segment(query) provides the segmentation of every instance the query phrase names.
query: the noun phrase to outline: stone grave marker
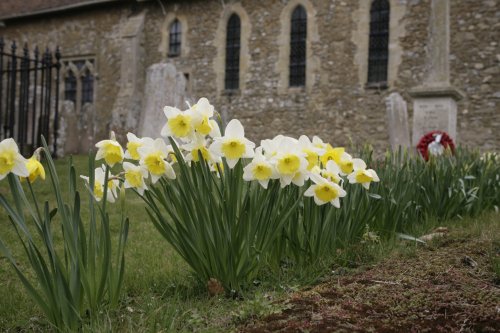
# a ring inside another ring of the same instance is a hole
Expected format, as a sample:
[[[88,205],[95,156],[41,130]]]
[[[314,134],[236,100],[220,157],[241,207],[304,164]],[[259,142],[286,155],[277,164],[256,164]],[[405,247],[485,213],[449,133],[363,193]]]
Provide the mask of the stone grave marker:
[[[72,101],[62,101],[60,111],[60,115],[58,135],[58,150],[57,152],[58,156],[63,156],[66,154],[75,154],[80,152],[80,142],[78,126],[78,119],[76,114],[74,105]]]
[[[410,139],[408,123],[407,106],[406,102],[399,93],[395,92],[389,95],[386,99],[386,105],[388,125],[389,135],[391,147],[393,151],[398,150],[400,146],[407,149],[410,145]]]
[[[431,6],[430,19],[431,27],[429,37],[429,43],[427,65],[428,68],[426,77],[422,85],[411,90],[410,94],[413,98],[413,120],[412,145],[417,145],[421,137],[430,131],[437,130],[446,131],[456,143],[456,128],[457,106],[456,101],[462,98],[463,94],[455,88],[451,86],[449,81],[450,19],[450,4],[449,0],[431,0]]]
[[[159,63],[151,65],[147,70],[144,95],[145,97],[140,122],[138,135],[151,137],[155,138],[160,137],[161,128],[166,124],[166,118],[163,111],[164,106],[172,106],[177,107],[182,110],[187,109],[186,101],[189,101],[186,89],[186,79],[182,73],[176,70],[174,65],[167,63]]]
[[[412,141],[415,145],[418,143],[422,136],[431,131],[438,130],[442,130],[449,134],[452,139],[456,140],[457,107],[455,99],[446,96],[436,97],[415,98],[414,103],[413,132]]]

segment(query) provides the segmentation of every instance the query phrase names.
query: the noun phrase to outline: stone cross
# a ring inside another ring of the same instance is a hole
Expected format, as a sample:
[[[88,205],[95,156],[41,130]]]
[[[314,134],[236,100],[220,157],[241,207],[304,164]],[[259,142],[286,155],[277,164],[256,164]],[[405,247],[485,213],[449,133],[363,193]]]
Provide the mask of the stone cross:
[[[407,105],[405,101],[398,92],[393,92],[386,99],[386,105],[388,125],[389,134],[391,147],[394,152],[400,148],[398,147],[406,148],[410,147],[410,140],[408,124]]]

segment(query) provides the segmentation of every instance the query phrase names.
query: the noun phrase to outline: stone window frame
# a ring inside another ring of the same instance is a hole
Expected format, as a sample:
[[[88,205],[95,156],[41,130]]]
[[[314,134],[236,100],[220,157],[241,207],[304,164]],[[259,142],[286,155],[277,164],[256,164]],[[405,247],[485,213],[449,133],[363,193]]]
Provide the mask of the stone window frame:
[[[163,59],[169,59],[182,57],[186,57],[189,53],[190,50],[187,36],[189,31],[189,27],[187,18],[185,15],[175,12],[169,12],[166,16],[161,27],[161,40],[158,49]],[[170,29],[172,25],[177,19],[180,23],[181,29],[181,39],[180,41],[181,45],[180,49],[180,53],[174,57],[170,57],[169,53],[170,41]]]
[[[62,79],[60,85],[60,96],[62,96],[61,100],[65,100],[66,79],[71,73],[76,77],[76,96],[74,106],[76,112],[80,112],[83,108],[82,100],[83,90],[82,78],[88,74],[89,72],[93,79],[92,99],[92,103],[95,103],[97,95],[97,90],[98,74],[96,68],[96,60],[94,56],[86,56],[84,57],[77,57],[63,58],[61,61],[61,69]],[[79,68],[75,64],[75,62],[79,62],[84,61],[83,67]]]
[[[241,20],[237,14],[233,12],[228,21],[226,31],[226,46],[225,72],[224,76],[225,84],[225,90],[238,90],[240,78],[239,72],[240,64],[241,42]]]
[[[278,89],[278,93],[283,94],[298,92],[305,92],[310,93],[319,78],[320,59],[313,53],[312,46],[319,41],[318,25],[316,19],[318,13],[310,0],[290,0],[284,7],[281,12],[280,17],[281,30],[277,40],[279,48],[278,60],[276,63],[276,72],[279,73]],[[293,11],[300,5],[305,8],[307,15],[307,29],[306,52],[306,69],[305,86],[289,86],[290,66],[291,22]]]
[[[399,65],[401,64],[403,55],[403,49],[399,41],[406,33],[406,20],[404,19],[407,9],[407,1],[401,0],[389,0],[390,11],[389,24],[389,47],[387,71],[387,81],[385,85],[371,84],[367,84],[368,80],[369,34],[370,36],[370,11],[373,0],[368,1],[360,1],[358,9],[352,13],[352,20],[358,23],[353,32],[351,40],[356,47],[354,62],[358,71],[358,80],[359,84],[362,89],[390,89],[394,88],[397,78]]]
[[[301,5],[297,5],[292,12],[291,23],[290,57],[289,66],[289,87],[296,87],[305,86],[306,78],[307,58],[306,57],[305,50],[307,42],[307,10]],[[303,48],[304,54],[300,54],[301,52],[296,51],[297,47]],[[304,31],[302,31],[303,21],[305,21],[305,36],[303,36]],[[304,15],[305,13],[305,17],[301,17]]]
[[[178,18],[175,18],[169,27],[169,37],[168,50],[168,57],[177,57],[181,55],[182,49],[182,37],[183,33],[182,24],[179,20]],[[171,37],[175,35],[175,40]]]
[[[370,9],[370,19],[368,57],[367,79],[366,83],[367,87],[374,86],[386,89],[387,85],[389,54],[390,26],[390,17],[391,9],[389,0],[373,0]],[[374,24],[372,15],[374,12],[381,18],[381,13],[387,12],[387,20],[381,20],[375,21],[379,24]],[[385,47],[376,47],[376,44],[380,44],[382,42]]]
[[[245,77],[249,71],[250,61],[249,43],[251,32],[251,25],[249,17],[246,11],[240,3],[232,3],[225,5],[221,13],[217,30],[216,31],[214,43],[217,47],[216,56],[213,63],[214,71],[216,75],[216,87],[218,95],[228,94],[231,95],[245,92],[247,78]],[[226,44],[227,26],[229,19],[235,13],[240,19],[240,53],[239,76],[239,89],[235,90],[226,90],[225,85]]]

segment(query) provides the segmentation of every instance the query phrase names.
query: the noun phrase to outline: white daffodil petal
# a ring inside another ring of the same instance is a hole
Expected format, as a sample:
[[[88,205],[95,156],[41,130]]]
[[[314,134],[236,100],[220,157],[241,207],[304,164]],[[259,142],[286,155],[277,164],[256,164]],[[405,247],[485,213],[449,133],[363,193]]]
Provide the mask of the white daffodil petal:
[[[243,126],[240,121],[236,119],[232,119],[228,124],[226,127],[224,135],[226,137],[238,137],[243,138],[244,136],[244,130]]]
[[[353,165],[354,170],[365,170],[366,168],[366,164],[362,159],[356,158],[354,159],[352,159]]]

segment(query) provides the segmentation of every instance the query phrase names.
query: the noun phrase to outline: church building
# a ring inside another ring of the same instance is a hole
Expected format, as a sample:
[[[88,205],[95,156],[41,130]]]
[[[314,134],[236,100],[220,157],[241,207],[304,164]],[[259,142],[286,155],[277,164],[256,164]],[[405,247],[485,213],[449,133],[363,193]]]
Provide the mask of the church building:
[[[277,134],[318,136],[334,145],[371,143],[380,153],[390,147],[395,125],[388,115],[396,92],[407,104],[408,114],[409,144],[413,146],[420,131],[433,130],[432,126],[445,126],[458,144],[499,151],[500,144],[500,1],[494,0],[24,0],[5,0],[0,3],[0,33],[6,49],[14,41],[19,45],[47,47],[52,51],[59,45],[61,54],[60,82],[56,89],[60,99],[60,143],[66,152],[86,152],[93,143],[108,136],[109,130],[115,130],[121,137],[129,131],[144,135],[158,136],[143,129],[148,128],[146,113],[153,109],[162,112],[161,101],[167,101],[182,109],[187,107],[184,101],[195,102],[201,97],[207,97],[226,122],[235,117],[243,123],[247,136],[257,142]],[[444,108],[435,115],[415,113],[437,106]],[[403,112],[404,103],[399,103],[399,112]]]

